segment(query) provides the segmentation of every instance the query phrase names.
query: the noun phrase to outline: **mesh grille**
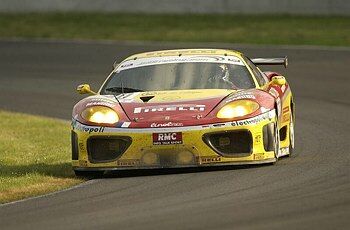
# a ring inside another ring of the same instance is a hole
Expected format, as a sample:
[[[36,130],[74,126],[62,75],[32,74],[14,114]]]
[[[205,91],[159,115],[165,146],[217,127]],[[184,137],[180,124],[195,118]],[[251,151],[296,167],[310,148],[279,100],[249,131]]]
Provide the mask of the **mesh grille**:
[[[203,138],[206,143],[216,152],[221,155],[228,157],[243,156],[250,155],[252,151],[252,136],[250,132],[246,130],[240,131],[229,131],[216,133],[206,134]]]
[[[94,137],[88,139],[88,147],[89,161],[93,163],[110,162],[115,160],[121,156],[127,149],[130,146],[131,142],[131,138],[129,137]]]

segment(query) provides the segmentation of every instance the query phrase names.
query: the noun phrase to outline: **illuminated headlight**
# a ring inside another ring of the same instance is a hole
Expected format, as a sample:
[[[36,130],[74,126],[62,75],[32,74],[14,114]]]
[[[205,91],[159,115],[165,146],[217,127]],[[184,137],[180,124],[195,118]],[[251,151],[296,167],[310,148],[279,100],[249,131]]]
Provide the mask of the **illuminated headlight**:
[[[92,107],[87,108],[82,112],[81,116],[86,120],[90,122],[97,123],[113,124],[119,121],[119,118],[116,112],[110,108],[102,106],[94,106]]]
[[[230,103],[221,108],[217,114],[217,117],[220,118],[227,119],[231,118],[240,117],[250,114],[254,112],[259,108],[259,104],[253,101],[249,100],[239,100]]]

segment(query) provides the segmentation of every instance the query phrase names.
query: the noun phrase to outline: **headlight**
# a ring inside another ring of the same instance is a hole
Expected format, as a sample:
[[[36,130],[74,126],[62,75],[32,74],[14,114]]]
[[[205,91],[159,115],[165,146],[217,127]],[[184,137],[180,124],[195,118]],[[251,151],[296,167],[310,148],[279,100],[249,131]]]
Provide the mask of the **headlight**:
[[[259,104],[253,101],[249,100],[239,100],[230,103],[221,108],[217,114],[217,117],[220,118],[226,118],[226,119],[230,118],[241,117],[250,114],[254,112],[259,108]]]
[[[113,110],[107,107],[101,106],[95,106],[87,108],[81,113],[81,116],[86,120],[95,123],[102,123],[113,124],[119,121],[119,118],[116,112]]]

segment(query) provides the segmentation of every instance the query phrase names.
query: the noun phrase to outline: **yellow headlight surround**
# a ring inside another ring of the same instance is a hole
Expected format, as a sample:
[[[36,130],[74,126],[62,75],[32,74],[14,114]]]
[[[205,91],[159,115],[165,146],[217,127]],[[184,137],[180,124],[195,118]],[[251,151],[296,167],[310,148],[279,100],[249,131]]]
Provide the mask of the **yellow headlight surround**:
[[[259,105],[257,102],[250,100],[238,100],[229,103],[221,108],[217,114],[217,118],[227,119],[245,116],[254,112],[258,109],[259,109]]]
[[[81,114],[82,118],[86,120],[87,121],[100,124],[101,123],[109,124],[113,124],[119,121],[119,117],[117,113],[112,109],[104,106],[93,106],[85,109]]]

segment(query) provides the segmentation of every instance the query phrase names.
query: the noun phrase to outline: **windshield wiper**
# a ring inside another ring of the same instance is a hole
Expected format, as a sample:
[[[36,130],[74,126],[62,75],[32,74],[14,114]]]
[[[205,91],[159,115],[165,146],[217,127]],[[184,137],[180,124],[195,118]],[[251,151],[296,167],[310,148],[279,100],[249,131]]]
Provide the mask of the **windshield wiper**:
[[[123,87],[109,87],[111,88],[106,88],[105,91],[115,92],[120,93],[127,93],[138,92],[142,92],[145,90],[131,88]]]

